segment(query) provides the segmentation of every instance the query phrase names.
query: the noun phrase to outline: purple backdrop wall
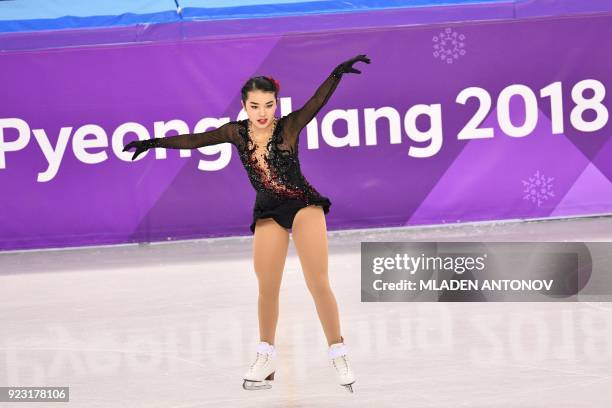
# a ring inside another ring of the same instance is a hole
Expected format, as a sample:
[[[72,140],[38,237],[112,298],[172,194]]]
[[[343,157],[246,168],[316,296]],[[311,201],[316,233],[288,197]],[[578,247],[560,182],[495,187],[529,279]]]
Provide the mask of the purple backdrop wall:
[[[278,78],[282,83],[280,116],[300,107],[337,63],[356,54],[368,54],[373,64],[362,66],[363,75],[345,75],[334,95],[300,137],[300,157],[306,177],[332,204],[327,227],[337,229],[612,213],[612,172],[608,90],[612,84],[612,14],[514,21],[475,22],[282,36],[187,41],[6,52],[2,55],[0,118],[0,249],[54,247],[247,234],[255,195],[233,147],[227,144],[196,150],[152,150],[134,162],[121,149],[128,140],[200,131],[240,117],[239,87],[252,75],[265,74]]]

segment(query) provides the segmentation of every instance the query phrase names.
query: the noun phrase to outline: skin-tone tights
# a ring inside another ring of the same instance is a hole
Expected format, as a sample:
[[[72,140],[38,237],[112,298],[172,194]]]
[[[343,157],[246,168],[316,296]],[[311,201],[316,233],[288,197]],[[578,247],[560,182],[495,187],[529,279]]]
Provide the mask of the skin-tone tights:
[[[340,342],[341,338],[338,307],[328,279],[328,247],[326,223],[323,208],[312,205],[299,210],[294,219],[292,229],[293,239],[302,268],[307,287],[313,298],[320,321],[329,345]],[[279,294],[289,241],[289,231],[270,218],[257,220],[253,243],[253,260],[259,288],[258,309],[260,340],[274,344],[279,311]]]

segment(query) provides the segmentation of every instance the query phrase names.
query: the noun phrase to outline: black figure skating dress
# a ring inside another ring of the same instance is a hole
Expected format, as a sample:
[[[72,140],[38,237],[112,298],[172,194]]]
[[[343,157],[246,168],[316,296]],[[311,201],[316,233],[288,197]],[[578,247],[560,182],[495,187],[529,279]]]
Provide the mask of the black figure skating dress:
[[[340,81],[343,73],[336,69],[319,87],[315,93],[302,108],[287,115],[274,120],[272,135],[266,145],[258,145],[250,135],[248,119],[229,122],[212,131],[156,139],[155,147],[191,149],[223,143],[232,143],[238,150],[241,161],[247,172],[249,179],[257,194],[253,210],[253,217],[250,229],[254,234],[257,218],[271,218],[286,229],[291,229],[295,215],[300,209],[310,205],[320,205],[326,215],[331,205],[330,200],[319,193],[308,182],[301,172],[298,154],[298,140],[301,130],[309,123],[328,100]]]

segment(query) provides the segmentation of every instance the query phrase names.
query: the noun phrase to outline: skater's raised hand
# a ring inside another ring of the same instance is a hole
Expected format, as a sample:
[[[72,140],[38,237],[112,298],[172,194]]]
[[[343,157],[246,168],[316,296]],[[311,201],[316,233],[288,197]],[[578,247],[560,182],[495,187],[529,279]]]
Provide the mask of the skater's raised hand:
[[[136,159],[140,154],[146,151],[152,147],[154,147],[151,139],[148,140],[138,140],[132,141],[126,145],[123,149],[124,152],[127,151],[132,148],[136,148],[135,152],[131,159],[132,161]]]
[[[352,67],[358,61],[364,62],[370,65],[371,59],[367,58],[365,54],[360,54],[338,65],[336,69],[336,73],[352,73],[359,74],[362,72]]]

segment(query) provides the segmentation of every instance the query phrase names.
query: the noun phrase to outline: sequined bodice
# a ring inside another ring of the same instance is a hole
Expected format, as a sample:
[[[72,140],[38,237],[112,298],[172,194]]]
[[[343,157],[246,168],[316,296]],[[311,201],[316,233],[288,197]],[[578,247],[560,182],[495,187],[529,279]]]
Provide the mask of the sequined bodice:
[[[246,170],[250,181],[256,191],[270,193],[285,199],[299,199],[306,201],[321,195],[307,182],[301,171],[296,137],[289,137],[284,127],[286,116],[279,119],[275,119],[272,134],[268,142],[256,142],[249,131],[249,120],[238,121],[240,137],[243,142],[237,145],[242,163]]]

